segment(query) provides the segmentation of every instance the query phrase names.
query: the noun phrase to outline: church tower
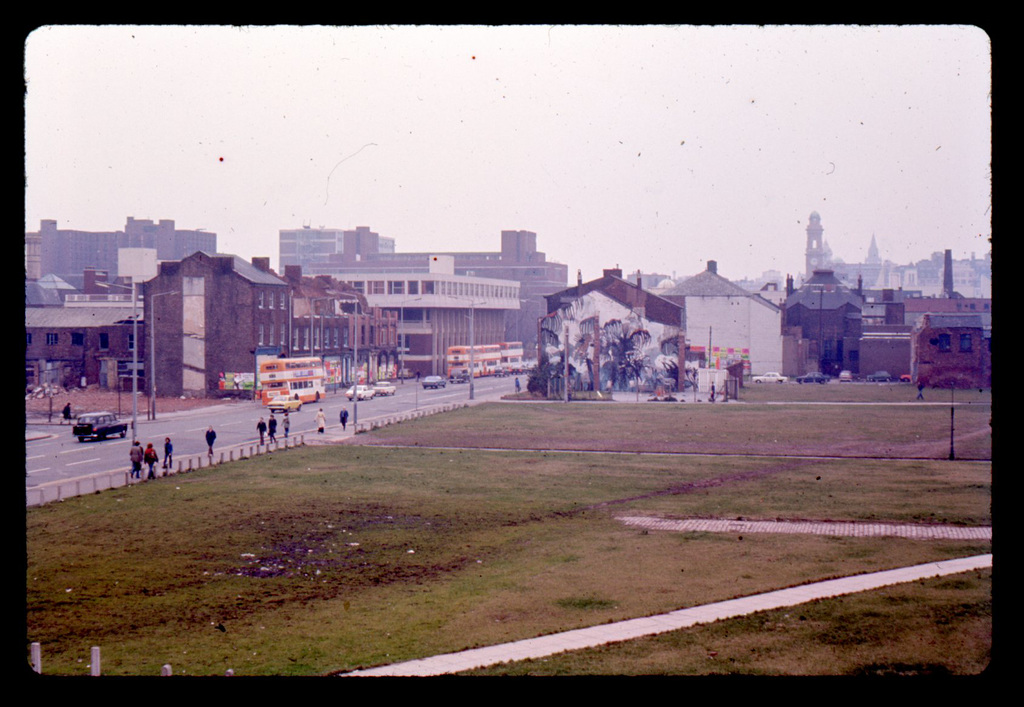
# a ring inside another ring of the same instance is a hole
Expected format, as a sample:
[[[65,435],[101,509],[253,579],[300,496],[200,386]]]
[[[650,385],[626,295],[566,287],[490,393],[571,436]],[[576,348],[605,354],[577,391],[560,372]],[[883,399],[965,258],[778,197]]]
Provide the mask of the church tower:
[[[809,222],[806,228],[807,238],[807,243],[805,255],[806,265],[806,278],[810,279],[815,269],[825,267],[825,252],[823,242],[823,229],[820,222],[820,215],[816,212],[812,212],[809,218]]]

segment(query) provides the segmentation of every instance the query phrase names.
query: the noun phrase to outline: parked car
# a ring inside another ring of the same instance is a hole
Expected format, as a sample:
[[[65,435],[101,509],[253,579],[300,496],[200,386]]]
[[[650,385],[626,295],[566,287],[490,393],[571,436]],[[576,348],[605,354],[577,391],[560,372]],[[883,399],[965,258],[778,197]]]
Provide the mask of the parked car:
[[[372,399],[375,395],[375,391],[372,387],[365,385],[357,385],[350,388],[346,391],[346,396],[350,401],[357,398],[359,400],[367,400]]]
[[[840,383],[845,382],[852,382],[854,379],[851,371],[847,370],[844,370],[839,373],[838,379]]]
[[[431,388],[431,389],[442,388],[446,387],[446,380],[440,376],[427,376],[422,381],[422,385],[424,389]]]
[[[754,383],[769,383],[771,382],[784,383],[788,381],[788,377],[784,376],[777,372],[767,372],[767,373],[753,377],[752,379]]]
[[[375,396],[391,396],[395,395],[397,391],[396,386],[388,381],[378,381],[373,386]]]
[[[796,382],[800,384],[807,383],[811,383],[826,384],[831,380],[831,376],[820,372],[811,372],[795,378]]]
[[[83,442],[87,439],[104,439],[110,436],[119,435],[122,439],[126,436],[128,427],[127,423],[120,421],[115,414],[108,412],[94,412],[84,414],[79,416],[77,422],[72,429],[72,434],[78,438],[79,442]]]
[[[899,381],[908,383],[912,382],[912,376],[909,374],[903,374],[899,376]]]
[[[302,401],[296,397],[290,398],[284,395],[280,395],[272,398],[263,405],[272,412],[280,413],[287,412],[296,412],[301,410],[302,405]]]
[[[460,373],[448,379],[453,383],[458,384],[464,384],[469,382],[469,377],[468,373]]]
[[[866,380],[869,382],[889,382],[897,379],[888,372],[889,371],[880,370],[866,376]]]

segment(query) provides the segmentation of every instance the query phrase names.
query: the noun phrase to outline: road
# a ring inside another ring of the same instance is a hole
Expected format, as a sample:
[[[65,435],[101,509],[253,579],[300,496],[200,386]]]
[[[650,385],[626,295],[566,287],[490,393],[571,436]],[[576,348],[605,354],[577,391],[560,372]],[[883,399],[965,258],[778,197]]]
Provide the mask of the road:
[[[128,455],[132,436],[79,443],[68,427],[55,424],[29,424],[26,439],[26,486],[30,487],[51,481],[71,479],[95,473],[129,468]],[[138,438],[143,445],[152,442],[162,457],[164,439],[170,437],[176,456],[184,457],[206,453],[205,432],[211,424],[217,433],[215,449],[233,447],[258,441],[256,425],[259,418],[269,419],[269,412],[253,401],[227,403],[187,412],[161,414],[158,409],[156,420],[138,419]],[[329,394],[318,403],[304,404],[300,412],[290,414],[290,435],[315,433],[315,414],[322,407],[330,426],[339,425],[339,412],[344,405],[350,411],[349,426],[357,420],[362,423],[404,411],[469,399],[469,384],[450,384],[444,389],[424,389],[413,380],[396,383],[397,394],[354,404],[345,397],[343,390]],[[474,384],[474,398],[479,401],[497,399],[502,395],[514,392],[514,378],[479,378]],[[278,437],[284,437],[279,424]]]

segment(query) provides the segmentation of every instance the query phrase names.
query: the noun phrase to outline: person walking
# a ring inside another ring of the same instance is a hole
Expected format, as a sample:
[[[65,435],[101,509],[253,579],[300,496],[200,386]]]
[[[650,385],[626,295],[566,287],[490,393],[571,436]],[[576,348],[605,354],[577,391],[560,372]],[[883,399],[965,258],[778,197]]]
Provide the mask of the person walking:
[[[144,457],[144,452],[140,444],[136,439],[133,443],[129,453],[129,457],[131,462],[131,469],[130,478],[141,478],[141,470]]]
[[[154,469],[155,465],[159,459],[157,451],[154,448],[152,443],[148,443],[144,453],[144,461],[148,466],[148,471],[147,480],[154,479],[156,478]]]
[[[320,408],[316,416],[316,423],[318,430],[318,434],[323,434],[325,430],[326,421],[326,417],[324,413],[322,408]]]
[[[205,438],[208,445],[208,455],[212,458],[214,451],[214,443],[217,436],[214,429],[211,425],[205,434]]]
[[[173,446],[169,437],[166,437],[164,444],[164,457],[162,466],[164,470],[168,470],[172,469],[173,459]],[[166,471],[165,472],[166,477]]]
[[[260,417],[258,422],[256,428],[259,434],[259,445],[264,445],[264,437],[267,430],[267,426],[266,423],[262,417]]]
[[[516,377],[515,380],[515,391],[518,395],[521,391],[521,386],[520,381],[518,377]]]
[[[64,424],[66,420],[67,424],[72,424],[72,411],[71,406],[69,401],[62,410],[62,420],[60,424]]]
[[[340,422],[344,432],[346,428],[349,414],[346,407],[343,406],[340,412]]]
[[[924,400],[923,393],[924,387],[925,387],[923,382],[919,381],[917,388],[918,391],[916,399],[919,400]]]
[[[276,434],[278,423],[272,412],[268,421],[268,439],[270,444],[276,443]]]
[[[284,435],[285,439],[287,440],[289,433],[290,426],[290,422],[289,413],[286,411],[284,414],[282,423]]]

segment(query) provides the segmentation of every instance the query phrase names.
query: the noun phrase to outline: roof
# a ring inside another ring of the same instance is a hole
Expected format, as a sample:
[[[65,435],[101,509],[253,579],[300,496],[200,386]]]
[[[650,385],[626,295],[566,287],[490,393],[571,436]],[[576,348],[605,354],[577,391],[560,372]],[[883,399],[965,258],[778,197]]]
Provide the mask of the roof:
[[[33,308],[25,308],[25,328],[85,328],[114,325],[122,322],[131,321],[132,313],[132,307],[107,307]],[[144,320],[140,308],[137,313],[140,321]]]
[[[663,295],[695,296],[721,296],[750,297],[754,294],[735,284],[718,274],[709,270],[705,270],[662,292]]]
[[[931,328],[982,328],[983,324],[981,315],[964,313],[962,314],[927,314],[928,324]]]
[[[197,251],[185,259],[200,255],[210,259],[217,258],[232,258],[232,266],[235,272],[243,278],[256,284],[286,286],[287,282],[282,278],[272,272],[261,270],[239,256],[232,254],[215,253],[211,254],[204,251]]]

